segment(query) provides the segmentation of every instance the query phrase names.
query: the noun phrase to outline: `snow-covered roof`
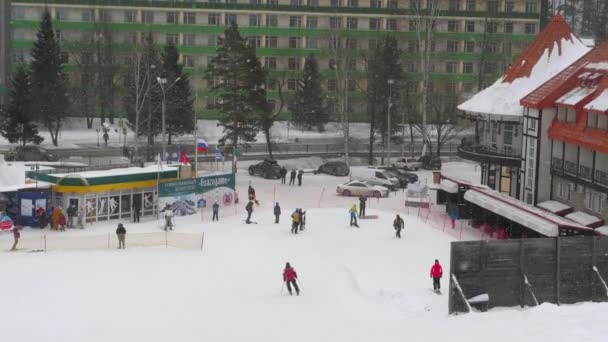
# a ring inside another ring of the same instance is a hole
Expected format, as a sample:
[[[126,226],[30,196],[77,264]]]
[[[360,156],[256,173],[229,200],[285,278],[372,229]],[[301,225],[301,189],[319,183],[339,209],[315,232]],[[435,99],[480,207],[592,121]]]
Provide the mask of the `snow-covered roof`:
[[[568,106],[574,106],[592,94],[596,89],[596,87],[584,87],[578,86],[580,87],[576,87],[559,98],[555,103]]]
[[[26,183],[14,185],[6,185],[0,186],[0,193],[11,192],[16,192],[23,189],[33,189],[37,188],[42,189],[46,189],[51,188],[52,184],[45,182],[39,181],[38,184],[34,183]]]
[[[106,170],[90,171],[86,171],[71,173],[65,173],[53,174],[53,176],[61,178],[62,177],[72,177],[76,178],[80,177],[85,178],[105,177],[110,176],[121,176],[137,174],[157,172],[161,172],[170,170],[174,169],[178,167],[177,165],[164,165],[160,166],[156,164],[155,165],[147,166],[142,168],[138,167],[121,168]]]
[[[608,225],[606,225],[595,229],[595,231],[601,234],[601,235],[605,235],[608,236]]]
[[[464,198],[468,201],[492,212],[500,215],[512,221],[522,225],[543,235],[549,237],[555,237],[559,235],[559,228],[561,227],[585,231],[593,231],[593,229],[577,223],[573,221],[527,204],[509,196],[489,189],[472,188],[465,193]]]
[[[589,214],[580,211],[576,211],[574,212],[569,214],[565,216],[565,217],[578,223],[586,226],[590,226],[600,224],[603,220],[599,218]]]
[[[552,21],[536,38],[520,56],[505,74],[493,84],[475,95],[457,107],[461,110],[482,115],[523,116],[523,109],[520,100],[587,53],[589,49],[573,32],[561,15],[556,15]]]
[[[588,63],[584,68],[596,70],[601,70],[608,71],[608,62],[591,62],[593,63]]]
[[[458,184],[450,180],[443,178],[445,179],[441,179],[440,186],[439,188],[449,193],[458,193]]]
[[[558,213],[566,211],[571,209],[572,207],[569,206],[563,203],[553,200],[549,200],[537,204],[537,207],[544,209],[550,212],[558,214]]]
[[[10,186],[21,185],[25,184],[26,176],[26,168],[24,164],[20,163],[6,162],[2,156],[0,156],[0,186]]]
[[[608,89],[605,89],[600,95],[586,105],[585,105],[584,109],[588,111],[608,112]]]

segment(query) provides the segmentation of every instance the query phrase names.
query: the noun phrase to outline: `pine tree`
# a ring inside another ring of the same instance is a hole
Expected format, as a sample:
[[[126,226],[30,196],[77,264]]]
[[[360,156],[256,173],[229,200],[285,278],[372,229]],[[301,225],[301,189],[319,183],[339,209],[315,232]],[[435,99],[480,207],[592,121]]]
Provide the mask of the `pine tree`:
[[[233,24],[225,30],[224,37],[219,38],[219,46],[217,50],[217,55],[213,58],[206,71],[206,78],[218,83],[213,89],[218,95],[220,99],[218,107],[222,115],[218,126],[223,127],[223,135],[220,141],[221,145],[229,141],[233,146],[239,146],[239,141],[248,142],[255,141],[256,136],[260,129],[260,115],[268,109],[265,87],[266,74],[255,54],[255,48],[246,45],[246,39],[242,37],[236,24]]]
[[[31,109],[32,102],[32,96],[30,90],[30,78],[23,66],[20,66],[13,76],[11,83],[11,89],[7,106],[2,111],[2,119],[0,127],[0,134],[11,143],[18,143],[22,145],[29,143],[39,144],[44,140],[39,134]]]
[[[368,110],[370,117],[369,163],[373,163],[373,147],[376,133],[380,132],[382,137],[382,142],[386,143],[388,136],[388,113],[390,112],[392,122],[390,136],[399,129],[399,99],[401,91],[405,82],[405,75],[402,68],[400,56],[401,52],[398,47],[398,42],[394,37],[386,36],[375,50],[368,64]]]
[[[315,56],[311,55],[306,58],[303,73],[303,78],[299,83],[295,93],[294,98],[289,107],[293,114],[293,121],[295,125],[304,129],[309,130],[315,128],[319,131],[322,132],[326,123],[329,121],[329,114],[323,104],[323,96],[321,88],[321,78],[318,63]]]
[[[167,80],[167,85],[171,86],[166,91],[166,128],[168,136],[168,144],[172,143],[172,137],[194,132],[194,99],[188,76],[184,74],[182,65],[178,64],[179,53],[175,45],[171,43],[165,46],[162,56],[163,62],[163,75]]]
[[[49,12],[45,10],[31,53],[32,58],[31,71],[32,97],[37,100],[33,102],[32,110],[38,120],[49,130],[53,145],[58,146],[58,134],[65,119],[68,113],[69,101],[67,94],[67,83],[68,79],[63,69],[63,65],[66,61],[62,55],[60,47],[56,39]]]

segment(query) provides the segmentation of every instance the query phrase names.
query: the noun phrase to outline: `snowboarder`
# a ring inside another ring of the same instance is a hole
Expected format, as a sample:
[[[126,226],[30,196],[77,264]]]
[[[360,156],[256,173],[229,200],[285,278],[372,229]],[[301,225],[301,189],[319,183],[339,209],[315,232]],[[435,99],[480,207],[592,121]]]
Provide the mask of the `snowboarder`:
[[[246,206],[246,210],[248,214],[246,221],[247,224],[250,224],[251,222],[251,217],[253,210],[253,206],[254,202],[250,200]]]
[[[173,214],[173,210],[170,204],[167,203],[161,212],[164,212],[165,222],[164,230],[166,231],[168,230],[172,230],[173,223],[172,222]]]
[[[280,171],[281,179],[282,184],[286,184],[286,179],[287,169],[283,166]]]
[[[357,209],[356,204],[353,204],[349,211],[350,215],[350,224],[351,228],[352,226],[359,227],[357,221]]]
[[[305,226],[306,215],[305,217],[306,212],[302,210],[302,208],[299,209],[300,219],[299,229],[300,231],[304,230]]]
[[[41,206],[40,205],[36,211],[36,217],[38,221],[39,227],[41,229],[45,228],[47,221],[46,213],[45,209]]]
[[[295,290],[297,295],[299,296],[299,288],[297,284],[297,275],[296,271],[292,268],[289,262],[287,262],[283,273],[283,279],[286,284],[287,284],[287,288],[290,295],[292,295],[292,285]]]
[[[212,217],[212,221],[217,220],[215,221],[219,221],[219,205],[217,201],[216,200],[212,207],[213,216]]]
[[[360,206],[359,211],[359,217],[364,217],[365,215],[366,204],[367,198],[363,195],[359,197]]]
[[[133,204],[133,222],[135,222],[139,223],[140,221],[140,209],[138,204]]]
[[[436,293],[440,293],[440,280],[443,274],[443,272],[442,267],[437,259],[436,259],[434,264],[431,269],[430,274],[430,275],[433,280],[433,288]]]
[[[12,230],[13,231],[14,243],[11,249],[11,251],[16,251],[17,249],[17,245],[20,237],[20,233],[18,227],[14,226]]]
[[[108,144],[109,136],[107,131],[104,130],[103,139],[106,147]]]
[[[294,234],[298,234],[298,230],[300,222],[300,213],[298,209],[297,209],[292,213],[291,218],[292,216],[292,226],[291,233]]]
[[[74,216],[76,216],[76,206],[75,208],[74,204],[71,204],[68,209],[67,212],[68,218],[68,222],[67,224],[68,228],[74,228],[73,224]]]
[[[289,185],[291,185],[295,184],[296,174],[296,170],[294,169],[293,168],[290,174],[290,181]]]
[[[401,231],[404,227],[404,222],[402,218],[397,214],[395,219],[393,223],[394,228],[396,231],[396,236],[397,238],[401,238]]]
[[[297,173],[298,182],[298,186],[301,186],[302,184],[302,177],[304,173],[303,170],[299,170],[298,175]]]
[[[275,224],[277,224],[279,223],[280,213],[281,215],[281,210],[280,206],[278,202],[277,201],[274,207]]]
[[[118,249],[125,249],[125,242],[126,230],[122,223],[119,223],[117,228],[116,231],[117,236],[118,240],[118,245],[119,243]]]

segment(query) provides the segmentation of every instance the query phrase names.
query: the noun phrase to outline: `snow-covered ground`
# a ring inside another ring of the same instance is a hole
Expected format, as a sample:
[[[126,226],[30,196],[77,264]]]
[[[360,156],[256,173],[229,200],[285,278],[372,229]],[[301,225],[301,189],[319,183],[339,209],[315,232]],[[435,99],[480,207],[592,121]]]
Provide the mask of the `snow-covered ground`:
[[[57,250],[44,253],[4,253],[11,240],[10,234],[0,234],[0,268],[3,277],[0,283],[0,336],[6,341],[235,341],[431,341],[606,341],[608,327],[596,319],[608,314],[608,304],[584,304],[558,307],[553,305],[524,309],[495,309],[487,313],[447,316],[447,294],[439,296],[431,292],[430,267],[436,257],[443,263],[445,274],[449,274],[449,246],[451,237],[422,223],[414,216],[407,215],[403,207],[404,194],[399,192],[386,199],[370,200],[368,214],[380,215],[377,220],[360,220],[361,229],[348,227],[347,207],[357,200],[334,195],[335,186],[346,179],[322,175],[304,175],[304,186],[296,187],[247,176],[242,169],[237,178],[237,188],[242,195],[250,181],[261,203],[252,216],[259,224],[245,225],[243,208],[222,208],[220,222],[210,223],[208,214],[202,223],[199,216],[177,218],[177,230],[187,232],[206,232],[204,252],[164,248],[132,248],[124,250],[64,251]],[[303,293],[298,297],[290,297],[282,287],[281,271],[286,261],[290,261],[298,273]],[[307,230],[296,236],[289,233],[289,215],[297,206],[307,210]],[[85,235],[114,231],[116,222],[63,233],[41,231],[46,234]],[[149,219],[138,224],[126,223],[127,233],[158,231],[158,222]],[[405,215],[404,240],[396,239],[390,223],[397,212]],[[467,163],[448,163],[445,169],[474,176],[477,172]],[[283,213],[280,224],[273,224],[272,210],[273,200],[281,202]],[[41,234],[40,230],[25,229],[23,237]],[[445,276],[442,285],[448,287]]]

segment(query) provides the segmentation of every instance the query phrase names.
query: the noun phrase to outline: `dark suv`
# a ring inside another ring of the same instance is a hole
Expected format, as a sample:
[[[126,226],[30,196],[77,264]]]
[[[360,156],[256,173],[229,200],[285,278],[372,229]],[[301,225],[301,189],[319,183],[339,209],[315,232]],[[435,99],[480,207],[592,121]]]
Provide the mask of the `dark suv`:
[[[19,146],[15,147],[14,151],[11,151],[12,156],[9,158],[17,161],[42,161],[53,162],[57,161],[57,157],[51,153],[47,150],[39,146],[33,145],[28,145],[24,146]]]
[[[272,178],[278,179],[281,178],[281,168],[276,161],[267,159],[261,162],[250,166],[248,170],[250,175],[256,175],[261,176],[267,179]]]
[[[335,176],[349,176],[349,169],[348,165],[344,162],[338,161],[334,161],[332,162],[328,162],[321,165],[315,173],[322,173]]]

